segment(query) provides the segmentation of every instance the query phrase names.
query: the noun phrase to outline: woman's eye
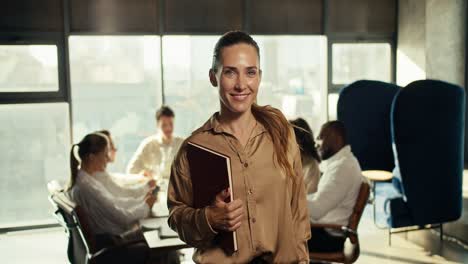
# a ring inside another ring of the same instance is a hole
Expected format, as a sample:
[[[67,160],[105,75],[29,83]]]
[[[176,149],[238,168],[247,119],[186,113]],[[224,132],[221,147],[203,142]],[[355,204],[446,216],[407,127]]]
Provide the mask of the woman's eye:
[[[225,69],[224,74],[228,76],[233,76],[235,74],[234,71],[230,70],[226,70]]]
[[[248,75],[251,76],[255,76],[257,72],[258,71],[253,70],[249,70],[251,71],[248,71]]]

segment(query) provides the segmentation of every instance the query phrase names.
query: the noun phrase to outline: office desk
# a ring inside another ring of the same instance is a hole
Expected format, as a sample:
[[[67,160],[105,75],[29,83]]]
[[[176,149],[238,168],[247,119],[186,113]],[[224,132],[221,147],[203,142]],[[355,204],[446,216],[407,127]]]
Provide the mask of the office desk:
[[[177,237],[171,237],[178,235],[170,229],[167,223],[167,217],[159,217],[157,218],[148,218],[140,220],[140,224],[142,228],[145,239],[151,249],[159,253],[186,248],[190,247],[182,241]]]

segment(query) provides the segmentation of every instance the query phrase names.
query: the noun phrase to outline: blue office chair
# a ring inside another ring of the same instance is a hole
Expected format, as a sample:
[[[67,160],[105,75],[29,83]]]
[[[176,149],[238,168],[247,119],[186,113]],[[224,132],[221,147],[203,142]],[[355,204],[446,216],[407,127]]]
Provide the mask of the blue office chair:
[[[394,84],[377,81],[365,80],[359,80],[343,88],[340,93],[337,108],[337,114],[338,120],[343,122],[347,131],[347,139],[352,149],[353,153],[359,161],[362,170],[380,170],[391,171],[394,167],[394,161],[391,144],[390,125],[390,111],[392,102],[394,97],[401,88]]]
[[[390,216],[387,222],[391,228],[412,227],[417,230],[423,228],[440,228],[441,239],[443,235],[442,224],[460,218],[462,211],[462,183],[464,139],[465,105],[465,92],[461,87],[445,82],[434,80],[422,80],[413,82],[399,91],[393,102],[391,112],[391,132],[398,168],[401,175],[402,195],[388,200]],[[389,243],[391,243],[391,234],[401,232],[389,229]]]

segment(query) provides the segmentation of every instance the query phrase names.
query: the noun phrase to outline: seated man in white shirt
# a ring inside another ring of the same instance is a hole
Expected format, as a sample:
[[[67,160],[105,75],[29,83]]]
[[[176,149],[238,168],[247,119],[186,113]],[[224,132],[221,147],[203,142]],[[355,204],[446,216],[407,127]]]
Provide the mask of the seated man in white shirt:
[[[153,213],[154,213],[158,216],[164,216],[169,214],[166,203],[168,185],[170,174],[170,170],[174,157],[177,153],[184,139],[173,136],[175,113],[167,106],[162,106],[156,113],[156,122],[158,133],[143,140],[130,161],[127,168],[127,173],[150,175],[155,178],[159,189],[157,196],[158,200],[154,207]]]
[[[160,180],[168,180],[170,175],[170,168],[174,157],[183,142],[183,139],[178,137],[173,136],[175,113],[167,106],[162,106],[156,113],[156,122],[158,130],[158,133],[143,140],[139,147],[127,166],[127,173],[137,174],[140,173],[152,173],[158,179],[158,184],[162,182]]]
[[[352,213],[358,194],[363,179],[360,166],[357,160],[353,154],[349,145],[347,145],[345,128],[343,123],[339,121],[331,121],[323,125],[317,139],[317,145],[319,154],[322,160],[320,168],[323,173],[319,181],[317,192],[313,194],[309,194],[307,198],[310,219],[312,223],[322,223],[343,225],[346,226],[349,218]],[[310,252],[333,252],[342,250],[344,245],[344,237],[340,236],[322,228],[312,228],[312,237],[308,242]]]

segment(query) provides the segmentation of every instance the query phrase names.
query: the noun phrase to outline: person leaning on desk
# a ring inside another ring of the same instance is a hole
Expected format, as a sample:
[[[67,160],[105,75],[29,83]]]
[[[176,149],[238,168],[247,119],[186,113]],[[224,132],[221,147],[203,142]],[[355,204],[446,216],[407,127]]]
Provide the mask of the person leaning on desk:
[[[307,209],[305,188],[303,178],[300,152],[295,139],[292,128],[280,111],[269,106],[260,106],[255,103],[261,77],[259,50],[257,43],[246,33],[232,30],[221,37],[215,47],[212,67],[209,72],[211,84],[219,90],[220,112],[216,113],[200,128],[193,133],[187,140],[202,145],[208,145],[215,151],[231,157],[231,162],[234,199],[230,204],[224,202],[229,192],[225,190],[219,193],[211,206],[197,209],[193,208],[192,186],[186,154],[186,140],[174,160],[169,184],[168,203],[170,214],[168,221],[170,227],[176,231],[181,239],[189,245],[196,248],[192,259],[197,263],[308,263],[307,241],[310,237],[310,226]],[[216,233],[236,230],[238,250],[232,254],[227,254],[215,240]]]

